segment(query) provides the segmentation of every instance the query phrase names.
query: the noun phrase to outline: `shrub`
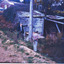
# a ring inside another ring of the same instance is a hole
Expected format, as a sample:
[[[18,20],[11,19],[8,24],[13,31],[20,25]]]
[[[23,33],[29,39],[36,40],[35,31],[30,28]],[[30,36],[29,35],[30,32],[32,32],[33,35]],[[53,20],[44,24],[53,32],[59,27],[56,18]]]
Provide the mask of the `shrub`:
[[[15,18],[16,14],[16,10],[15,6],[12,6],[10,7],[5,10],[4,9],[3,16],[4,16],[6,21],[10,21],[13,22]]]

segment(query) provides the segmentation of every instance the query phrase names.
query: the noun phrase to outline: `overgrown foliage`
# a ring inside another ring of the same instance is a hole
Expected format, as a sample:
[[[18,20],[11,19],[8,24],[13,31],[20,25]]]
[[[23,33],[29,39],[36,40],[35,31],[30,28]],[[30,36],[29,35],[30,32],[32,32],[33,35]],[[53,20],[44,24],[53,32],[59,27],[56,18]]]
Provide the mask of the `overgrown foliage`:
[[[10,21],[13,22],[16,16],[16,10],[15,6],[10,6],[10,7],[5,10],[4,9],[3,16],[5,17],[6,21]]]
[[[28,63],[33,63],[33,57],[28,57]]]

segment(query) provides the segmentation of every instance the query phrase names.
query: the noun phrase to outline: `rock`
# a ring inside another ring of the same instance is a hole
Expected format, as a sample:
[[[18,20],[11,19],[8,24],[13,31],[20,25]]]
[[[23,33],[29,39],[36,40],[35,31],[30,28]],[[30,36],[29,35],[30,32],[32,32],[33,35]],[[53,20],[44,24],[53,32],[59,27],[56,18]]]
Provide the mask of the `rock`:
[[[4,32],[2,31],[0,31],[0,34],[4,35]]]
[[[14,45],[10,45],[10,47],[9,45],[7,49],[13,51],[14,51],[15,47],[14,49]]]
[[[4,43],[6,43],[10,44],[10,42],[12,41],[8,40]]]
[[[0,46],[2,42],[2,41],[0,38]]]

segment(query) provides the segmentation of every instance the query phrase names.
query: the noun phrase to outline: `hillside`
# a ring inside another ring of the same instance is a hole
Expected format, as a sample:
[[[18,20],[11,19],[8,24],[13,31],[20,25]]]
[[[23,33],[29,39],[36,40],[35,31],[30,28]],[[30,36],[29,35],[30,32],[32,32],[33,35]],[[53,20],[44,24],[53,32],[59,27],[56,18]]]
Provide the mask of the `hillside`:
[[[0,62],[6,62],[6,63],[9,62],[9,63],[12,63],[13,62],[13,63],[56,63],[48,58],[47,58],[45,56],[42,56],[38,53],[33,51],[33,50],[30,49],[27,47],[27,45],[26,45],[27,43],[24,42],[24,41],[22,41],[21,39],[18,39],[18,44],[16,44],[16,41],[13,39],[15,37],[15,34],[8,31],[6,30],[6,31],[4,30],[3,31],[0,29],[0,50],[1,52],[0,52]],[[14,34],[13,36],[10,36],[11,34]],[[9,33],[8,35],[7,33]],[[10,36],[10,37],[9,36]]]

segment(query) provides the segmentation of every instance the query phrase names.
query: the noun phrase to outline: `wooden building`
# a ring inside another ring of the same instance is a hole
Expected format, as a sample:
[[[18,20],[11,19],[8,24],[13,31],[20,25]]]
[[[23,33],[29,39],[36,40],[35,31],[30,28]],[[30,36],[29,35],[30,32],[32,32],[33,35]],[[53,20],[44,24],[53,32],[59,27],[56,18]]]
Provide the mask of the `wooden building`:
[[[33,14],[33,32],[39,31],[38,32],[42,35],[43,35],[44,29],[44,17],[43,19],[44,15],[44,14],[37,11],[34,11]],[[24,25],[28,25],[30,21],[29,18],[30,20],[30,13],[29,12],[19,11],[17,13],[18,22],[19,20],[21,24],[22,23]],[[27,32],[29,31],[29,26],[28,26],[24,28],[26,33]]]

